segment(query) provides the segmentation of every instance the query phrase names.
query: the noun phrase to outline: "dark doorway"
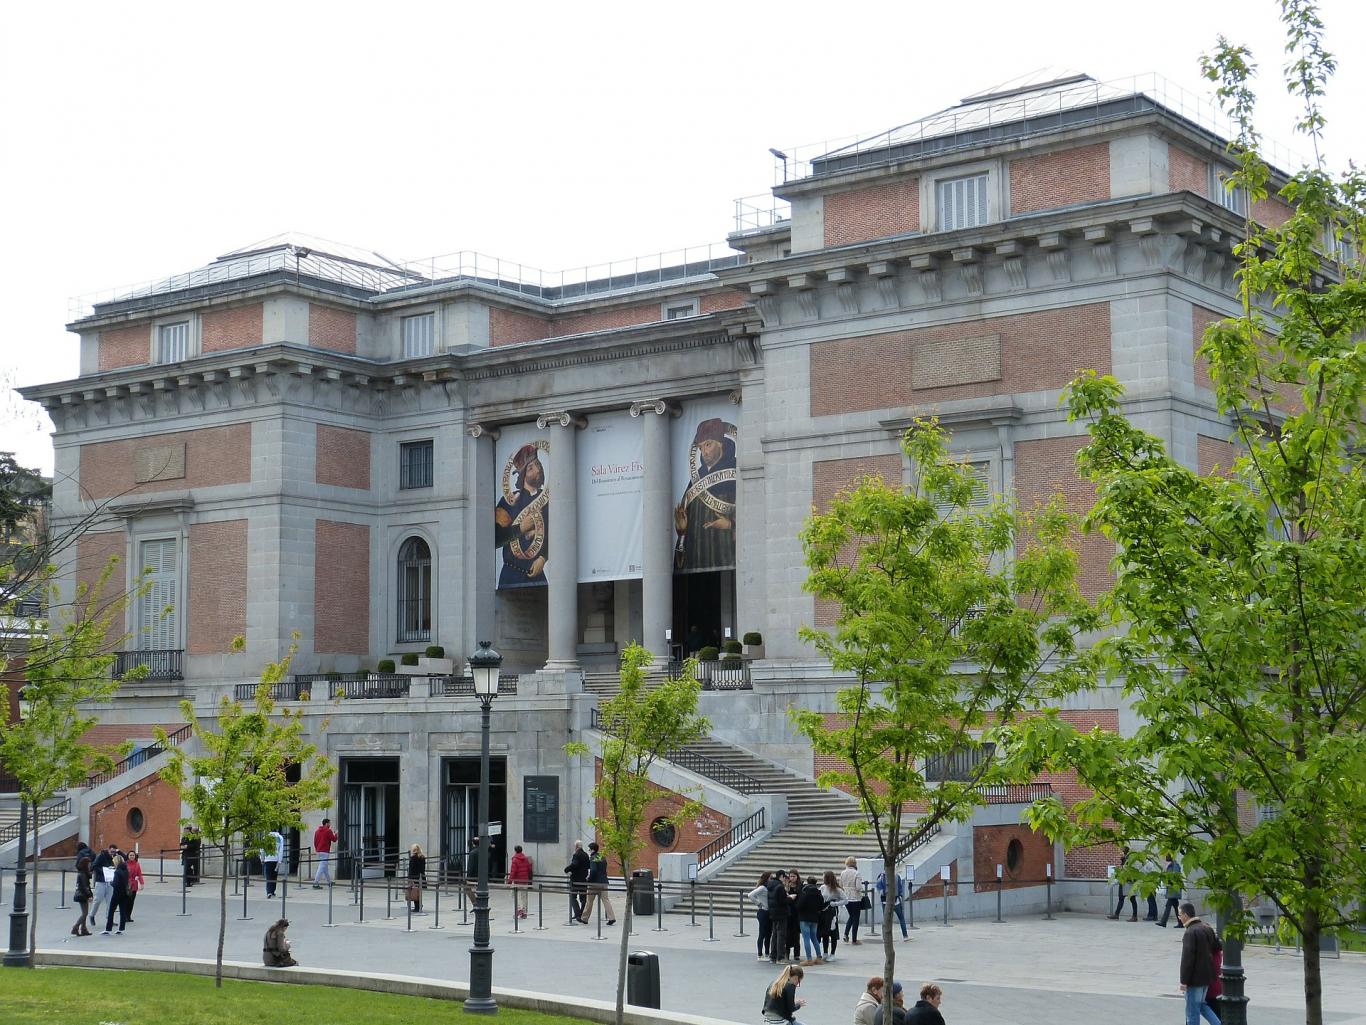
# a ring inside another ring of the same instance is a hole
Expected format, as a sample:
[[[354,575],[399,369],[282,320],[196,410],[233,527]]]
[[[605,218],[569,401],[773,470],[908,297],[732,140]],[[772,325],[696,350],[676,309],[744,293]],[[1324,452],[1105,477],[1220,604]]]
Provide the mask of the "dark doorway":
[[[285,834],[287,864],[295,871],[299,870],[300,862],[301,834],[298,828],[291,827]],[[303,768],[295,762],[285,767],[286,782],[290,784],[296,784],[300,782]]]
[[[367,873],[393,875],[396,869],[399,855],[399,763],[397,759],[343,759],[341,765],[341,791],[340,830],[342,850],[338,859],[338,878],[350,878],[358,863]]]
[[[673,626],[675,643],[681,644],[683,657],[693,656],[700,648],[710,646],[719,648],[725,638],[724,632],[729,610],[733,608],[734,571],[712,571],[675,574],[673,578]]]
[[[465,874],[470,840],[477,833],[480,758],[447,758],[443,766],[442,857],[449,878]],[[506,759],[490,758],[489,824],[500,823],[503,830],[491,838],[489,871],[490,879],[500,878],[505,873],[507,842],[507,776]]]

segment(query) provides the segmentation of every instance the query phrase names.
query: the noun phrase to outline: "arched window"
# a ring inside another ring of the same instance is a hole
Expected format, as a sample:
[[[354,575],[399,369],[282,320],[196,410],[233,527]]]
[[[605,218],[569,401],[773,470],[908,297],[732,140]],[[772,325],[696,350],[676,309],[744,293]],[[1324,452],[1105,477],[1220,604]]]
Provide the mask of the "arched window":
[[[410,537],[401,546],[398,557],[398,642],[429,642],[431,638],[431,554],[427,543],[419,537]]]

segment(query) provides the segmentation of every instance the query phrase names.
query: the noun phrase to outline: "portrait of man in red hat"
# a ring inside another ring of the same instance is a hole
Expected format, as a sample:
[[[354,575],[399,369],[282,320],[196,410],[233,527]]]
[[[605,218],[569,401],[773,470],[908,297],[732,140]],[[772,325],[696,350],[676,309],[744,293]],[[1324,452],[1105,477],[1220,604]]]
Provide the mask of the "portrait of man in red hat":
[[[502,551],[503,562],[497,585],[499,589],[546,585],[544,570],[548,558],[549,492],[540,450],[549,446],[547,441],[522,445],[504,465],[502,476],[502,496],[495,507],[495,543]]]
[[[735,564],[736,466],[735,446],[736,426],[719,418],[711,418],[698,423],[689,453],[689,477],[683,495],[674,512],[676,534],[675,572],[697,572],[733,569]]]

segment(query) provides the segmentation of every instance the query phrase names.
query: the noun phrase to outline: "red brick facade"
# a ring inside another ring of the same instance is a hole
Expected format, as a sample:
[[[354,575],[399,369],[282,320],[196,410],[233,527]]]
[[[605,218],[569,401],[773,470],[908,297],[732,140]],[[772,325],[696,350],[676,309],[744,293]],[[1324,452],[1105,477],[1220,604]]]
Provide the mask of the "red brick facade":
[[[102,372],[131,366],[144,365],[150,363],[151,329],[149,324],[144,323],[128,327],[104,329],[100,331],[98,345],[98,369]]]
[[[1210,324],[1222,319],[1218,313],[1199,306],[1192,306],[1192,352],[1195,384],[1202,388],[1213,389],[1213,383],[1209,373],[1209,364],[1207,359],[1198,353],[1203,344],[1205,330]]]
[[[314,604],[315,626],[314,652],[335,653],[365,655],[369,653],[370,533],[369,525],[318,519],[315,528],[315,583]]]
[[[1039,156],[1030,156],[1012,161],[1010,165],[1010,208],[1013,215],[1102,200],[1110,199],[1110,159],[1108,143],[1099,143]]]
[[[549,337],[551,333],[549,319],[522,312],[490,306],[489,313],[490,346],[518,344]]]
[[[370,489],[371,437],[369,432],[318,424],[316,428],[316,483],[326,485],[363,490]]]
[[[723,291],[704,295],[700,298],[699,311],[700,315],[704,315],[744,307],[747,301],[742,293],[734,291]]]
[[[864,477],[879,477],[894,487],[903,481],[902,458],[899,454],[816,461],[812,465],[812,505],[815,512],[826,513],[836,496],[854,489]],[[838,604],[817,599],[815,606],[815,625],[830,626],[835,623],[838,613]],[[853,550],[846,555],[852,559]]]
[[[113,570],[103,590],[98,596],[100,604],[106,603],[125,592],[127,581],[126,553],[127,545],[125,533],[121,530],[111,531],[89,531],[82,535],[77,542],[77,558],[76,577],[78,584],[85,585],[93,591],[111,558],[117,557],[120,561]],[[120,612],[115,614],[106,635],[107,644],[117,645],[125,632],[124,615]]]
[[[1057,389],[1059,393],[1082,367],[1108,373],[1111,368],[1110,310],[1107,302],[819,343],[810,346],[810,413],[817,416],[864,410],[887,409],[936,401]],[[973,355],[959,368],[942,366],[958,347]],[[940,383],[949,380],[961,381],[975,368],[982,379],[968,383]],[[984,359],[988,349],[997,355],[994,361]]]
[[[312,347],[354,355],[357,350],[357,318],[355,312],[309,303],[308,344]]]
[[[1021,823],[1004,825],[973,827],[974,883],[976,892],[990,892],[996,890],[996,869],[999,864],[1003,868],[1002,889],[1010,889],[1042,883],[1046,877],[1047,866],[1052,862],[1053,846],[1047,838]],[[1009,866],[1009,849],[1012,841],[1019,842],[1019,859],[1013,871]]]
[[[1197,451],[1198,473],[1204,476],[1212,474],[1218,469],[1224,476],[1229,473],[1237,456],[1237,450],[1233,444],[1227,440],[1201,435],[1197,435]]]
[[[1095,489],[1091,483],[1079,476],[1075,461],[1077,452],[1088,443],[1089,438],[1082,436],[1017,442],[1015,446],[1015,493],[1022,509],[1027,511],[1047,503],[1056,496],[1061,496],[1066,509],[1078,517],[1084,515],[1095,502]],[[1108,565],[1115,551],[1113,544],[1098,534],[1075,534],[1073,545],[1078,553],[1078,583],[1083,594],[1093,598],[1109,589],[1113,581]]]
[[[206,353],[244,348],[261,345],[263,338],[264,306],[261,302],[250,305],[206,312],[201,316],[201,350]]]
[[[674,823],[674,843],[667,847],[660,846],[651,835],[650,825],[659,817],[672,818],[688,798],[650,782],[649,789],[658,795],[646,808],[640,838],[645,842],[632,869],[649,869],[658,874],[658,856],[663,853],[693,853],[730,830],[732,823],[729,816],[705,807],[695,816]],[[600,818],[606,817],[609,808],[604,800],[598,797],[595,801],[595,815]],[[595,783],[601,780],[602,764],[600,759],[595,759]],[[609,872],[620,874],[621,866],[615,859],[611,859]]]
[[[169,859],[178,847],[180,832],[179,824],[181,805],[179,794],[170,784],[153,774],[97,803],[90,809],[89,828],[85,839],[96,850],[114,843],[126,851],[139,850],[145,875],[155,871],[160,852],[165,850]],[[134,809],[142,814],[142,829],[134,831]]]
[[[567,316],[552,322],[551,336],[561,336],[626,327],[658,322],[662,319],[661,303],[657,302],[622,306]]]
[[[920,194],[918,177],[854,190],[828,194],[824,198],[824,247],[833,247],[913,232],[920,231]]]
[[[189,535],[188,586],[188,653],[192,655],[231,652],[234,637],[246,634],[248,522],[245,518],[223,521],[191,524]]]
[[[1292,208],[1280,198],[1272,196],[1253,202],[1252,211],[1252,218],[1267,227],[1276,228],[1282,226],[1293,214]]]
[[[1188,153],[1174,146],[1170,146],[1168,152],[1168,187],[1171,192],[1188,191],[1206,198],[1209,192],[1209,166],[1207,162]]]
[[[85,497],[93,501],[125,494],[200,488],[250,482],[251,476],[251,426],[248,422],[139,438],[130,438],[82,445],[80,449],[80,484]],[[184,474],[139,483],[135,478],[135,462],[139,450],[172,450],[184,445]]]

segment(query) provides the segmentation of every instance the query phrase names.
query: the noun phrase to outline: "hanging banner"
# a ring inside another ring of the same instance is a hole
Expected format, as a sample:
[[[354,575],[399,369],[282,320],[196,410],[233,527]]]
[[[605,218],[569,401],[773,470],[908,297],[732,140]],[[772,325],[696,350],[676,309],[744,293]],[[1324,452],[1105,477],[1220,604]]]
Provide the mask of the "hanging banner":
[[[673,465],[678,489],[674,515],[675,537],[674,569],[677,574],[735,569],[737,472],[736,455],[736,407],[724,396],[684,401],[682,416],[672,424]]]
[[[498,550],[495,559],[496,587],[500,589],[545,586],[547,567],[550,557],[550,433],[539,430],[532,424],[504,427],[495,445],[496,484],[499,496],[493,513],[495,521],[494,538]]]
[[[643,570],[643,517],[644,451],[642,423],[624,411],[593,414],[577,439],[579,571],[579,582],[590,582],[641,578]]]

